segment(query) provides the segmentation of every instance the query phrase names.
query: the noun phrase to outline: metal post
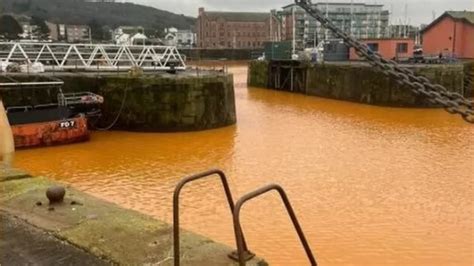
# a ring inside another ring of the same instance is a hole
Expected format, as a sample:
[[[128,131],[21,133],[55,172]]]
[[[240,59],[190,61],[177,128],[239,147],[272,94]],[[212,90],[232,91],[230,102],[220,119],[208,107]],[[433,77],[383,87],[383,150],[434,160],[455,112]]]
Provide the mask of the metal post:
[[[293,93],[294,89],[294,69],[292,65],[290,68],[290,70],[291,82],[290,80],[291,85],[289,86],[291,86],[291,90]]]

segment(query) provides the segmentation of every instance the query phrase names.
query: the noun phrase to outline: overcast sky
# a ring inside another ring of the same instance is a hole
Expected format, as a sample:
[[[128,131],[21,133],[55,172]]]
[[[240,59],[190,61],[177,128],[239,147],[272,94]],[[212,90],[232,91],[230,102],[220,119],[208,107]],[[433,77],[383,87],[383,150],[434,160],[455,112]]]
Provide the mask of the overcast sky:
[[[175,13],[197,17],[198,7],[204,7],[208,10],[221,11],[240,11],[265,12],[271,9],[278,9],[294,1],[290,0],[199,0],[125,0],[132,2],[148,5]],[[437,16],[441,15],[445,10],[474,10],[474,0],[377,0],[379,1],[371,0],[364,1],[358,0],[354,0],[354,2],[363,2],[371,4],[375,3],[384,4],[387,10],[393,11],[392,19],[394,24],[405,20],[405,3],[407,6],[407,14],[411,24],[419,25],[423,23],[427,24],[432,21],[433,13]],[[350,0],[328,0],[328,2],[350,2]],[[312,1],[316,3],[321,1]]]

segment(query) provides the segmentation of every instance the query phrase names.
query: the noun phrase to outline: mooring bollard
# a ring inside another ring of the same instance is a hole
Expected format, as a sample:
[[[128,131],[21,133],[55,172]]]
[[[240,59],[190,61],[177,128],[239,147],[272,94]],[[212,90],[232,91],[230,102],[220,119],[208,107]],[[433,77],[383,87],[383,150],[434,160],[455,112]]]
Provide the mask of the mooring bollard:
[[[62,186],[51,186],[53,187],[49,187],[46,192],[46,195],[51,205],[52,204],[59,203],[63,202],[65,194],[66,194],[65,188]]]

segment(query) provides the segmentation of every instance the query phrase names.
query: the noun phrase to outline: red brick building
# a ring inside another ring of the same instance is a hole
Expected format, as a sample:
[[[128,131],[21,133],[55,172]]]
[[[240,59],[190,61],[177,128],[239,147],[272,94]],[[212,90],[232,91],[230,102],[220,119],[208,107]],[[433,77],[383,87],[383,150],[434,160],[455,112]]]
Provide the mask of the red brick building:
[[[451,53],[455,55],[459,58],[470,59],[474,59],[474,12],[466,11],[459,12],[455,11],[448,11],[438,18],[425,28],[422,30],[423,50],[425,54]]]
[[[262,48],[264,43],[271,40],[272,32],[276,32],[277,28],[277,20],[269,13],[237,12],[209,12],[204,10],[204,8],[199,8],[199,15],[196,23],[197,43],[197,48],[232,48],[236,49],[241,48]]]
[[[401,38],[386,38],[382,39],[365,39],[360,41],[367,44],[370,49],[375,52],[378,52],[383,58],[388,59],[406,58],[414,56],[413,54],[415,43],[415,39]],[[350,50],[350,60],[356,60],[360,59],[353,47]]]

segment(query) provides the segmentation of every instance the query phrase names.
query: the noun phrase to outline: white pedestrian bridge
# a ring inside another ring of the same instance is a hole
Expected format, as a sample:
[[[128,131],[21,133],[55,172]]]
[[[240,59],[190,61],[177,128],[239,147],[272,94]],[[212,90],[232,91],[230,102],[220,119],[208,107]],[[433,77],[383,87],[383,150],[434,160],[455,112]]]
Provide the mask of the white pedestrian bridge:
[[[90,71],[127,71],[133,67],[139,67],[145,70],[186,70],[185,58],[179,52],[175,46],[159,46],[137,45],[133,46],[125,45],[103,44],[80,44],[58,43],[20,42],[0,42],[0,61],[25,64],[43,63],[45,71],[62,71],[67,70]]]

